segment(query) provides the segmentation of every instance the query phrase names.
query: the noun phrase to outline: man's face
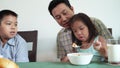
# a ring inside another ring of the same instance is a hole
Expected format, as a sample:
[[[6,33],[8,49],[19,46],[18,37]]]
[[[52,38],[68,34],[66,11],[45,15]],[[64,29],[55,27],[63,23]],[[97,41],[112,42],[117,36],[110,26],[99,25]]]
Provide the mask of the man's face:
[[[58,5],[52,10],[52,12],[53,16],[60,26],[64,27],[65,28],[69,28],[70,27],[70,23],[69,22],[70,18],[74,15],[73,8],[73,7],[70,8],[63,3],[62,3]]]

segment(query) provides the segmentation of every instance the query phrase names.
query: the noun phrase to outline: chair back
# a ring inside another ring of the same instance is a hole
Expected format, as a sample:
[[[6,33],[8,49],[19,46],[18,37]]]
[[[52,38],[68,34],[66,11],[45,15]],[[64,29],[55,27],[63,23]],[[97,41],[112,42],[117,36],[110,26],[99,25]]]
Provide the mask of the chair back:
[[[36,30],[32,30],[34,31],[18,31],[18,34],[23,37],[26,41],[26,42],[31,43],[31,48],[28,44],[28,47],[31,49],[27,51],[29,52],[28,53],[29,61],[32,62],[36,62],[36,58],[37,48],[37,37],[38,31]]]
[[[108,29],[112,36],[112,28],[108,28]]]

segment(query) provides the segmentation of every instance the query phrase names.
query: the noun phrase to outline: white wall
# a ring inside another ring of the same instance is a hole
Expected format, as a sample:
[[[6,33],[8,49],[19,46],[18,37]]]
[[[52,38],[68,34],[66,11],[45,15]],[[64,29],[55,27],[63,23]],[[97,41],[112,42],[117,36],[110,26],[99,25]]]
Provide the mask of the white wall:
[[[19,30],[38,30],[38,46],[37,61],[55,61],[57,60],[56,55],[56,37],[58,32],[61,28],[56,22],[50,15],[48,11],[48,5],[51,0],[0,0],[0,10],[5,9],[10,9],[16,12],[19,16],[18,20],[19,22],[19,27],[18,25]],[[120,19],[119,20],[120,16],[120,0],[70,0],[70,2],[73,6],[75,11],[75,13],[82,12],[83,12],[91,16],[98,18],[103,21],[106,26],[108,27],[112,27],[113,31],[113,36],[116,38],[120,37]]]

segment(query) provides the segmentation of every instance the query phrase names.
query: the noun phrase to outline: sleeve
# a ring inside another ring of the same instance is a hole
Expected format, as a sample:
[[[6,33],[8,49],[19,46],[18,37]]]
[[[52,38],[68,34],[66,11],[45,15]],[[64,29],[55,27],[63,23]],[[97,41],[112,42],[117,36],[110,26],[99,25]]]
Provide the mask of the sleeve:
[[[57,58],[61,59],[61,58],[65,56],[65,51],[63,45],[62,47],[62,42],[60,40],[60,35],[58,33],[57,38]]]
[[[112,39],[113,38],[107,27],[103,24],[103,22],[96,18],[91,18],[92,22],[95,24],[96,28],[98,31],[99,35],[103,36],[105,39]]]
[[[16,51],[17,51],[15,55],[15,62],[29,62],[28,56],[28,52],[27,43],[22,37],[21,39],[19,39],[17,44]]]

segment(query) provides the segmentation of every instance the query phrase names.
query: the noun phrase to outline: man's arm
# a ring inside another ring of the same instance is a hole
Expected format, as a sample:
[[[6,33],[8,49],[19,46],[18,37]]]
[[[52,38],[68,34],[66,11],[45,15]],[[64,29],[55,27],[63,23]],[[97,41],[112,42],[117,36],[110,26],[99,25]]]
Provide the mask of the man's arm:
[[[57,58],[59,58],[61,62],[68,62],[68,58],[67,58],[65,50],[63,46],[62,41],[60,41],[60,35],[58,33],[57,40]]]
[[[100,35],[104,37],[106,39],[112,39],[113,38],[107,27],[103,24],[103,22],[96,18],[91,17],[91,20],[96,27],[97,31],[98,29],[99,35]]]

